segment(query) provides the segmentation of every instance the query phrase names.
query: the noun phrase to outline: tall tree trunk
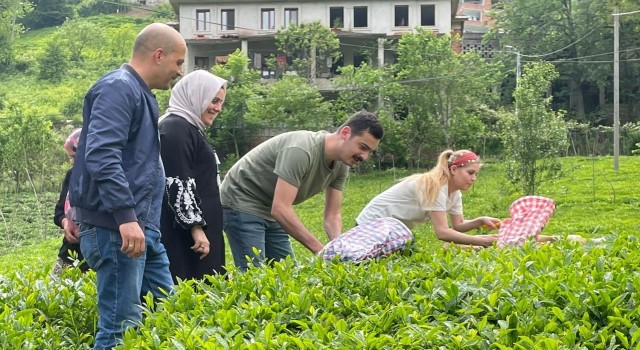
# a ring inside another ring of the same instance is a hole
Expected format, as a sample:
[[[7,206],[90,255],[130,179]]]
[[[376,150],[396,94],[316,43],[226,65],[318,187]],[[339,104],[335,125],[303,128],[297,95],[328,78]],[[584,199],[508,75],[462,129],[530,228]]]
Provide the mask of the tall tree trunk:
[[[580,82],[582,81],[579,77],[580,73],[578,72],[574,74],[573,78],[570,82],[570,108],[574,110],[578,117],[584,117],[584,100]]]
[[[598,82],[599,94],[599,100],[598,98],[599,104],[599,108],[602,112],[604,110],[606,102],[605,97],[605,86],[604,82],[600,82],[599,84]]]

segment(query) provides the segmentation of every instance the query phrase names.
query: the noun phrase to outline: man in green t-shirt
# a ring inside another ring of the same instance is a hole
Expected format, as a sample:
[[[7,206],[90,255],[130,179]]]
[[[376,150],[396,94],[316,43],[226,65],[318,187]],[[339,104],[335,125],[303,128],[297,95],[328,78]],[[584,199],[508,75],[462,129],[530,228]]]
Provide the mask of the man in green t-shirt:
[[[224,210],[224,229],[227,235],[236,266],[244,271],[251,261],[255,266],[265,259],[280,260],[293,255],[289,236],[293,237],[315,254],[323,248],[323,244],[307,229],[293,210],[293,205],[300,203],[325,190],[324,229],[331,241],[342,233],[342,189],[349,172],[349,167],[367,159],[372,151],[376,149],[383,135],[383,129],[375,115],[365,111],[354,113],[334,134],[324,131],[293,131],[276,136],[264,142],[241,158],[229,171],[221,185],[221,200]],[[254,254],[254,247],[259,251],[259,255]]]

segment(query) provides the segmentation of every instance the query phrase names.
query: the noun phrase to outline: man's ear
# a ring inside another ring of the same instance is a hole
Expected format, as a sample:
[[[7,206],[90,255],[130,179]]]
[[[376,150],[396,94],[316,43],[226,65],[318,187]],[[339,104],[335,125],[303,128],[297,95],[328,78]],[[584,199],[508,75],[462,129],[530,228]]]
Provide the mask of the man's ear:
[[[351,128],[348,126],[344,126],[339,132],[340,135],[343,140],[345,140],[351,136]]]
[[[164,54],[164,50],[161,48],[157,48],[153,53],[154,62],[159,63],[161,59]]]

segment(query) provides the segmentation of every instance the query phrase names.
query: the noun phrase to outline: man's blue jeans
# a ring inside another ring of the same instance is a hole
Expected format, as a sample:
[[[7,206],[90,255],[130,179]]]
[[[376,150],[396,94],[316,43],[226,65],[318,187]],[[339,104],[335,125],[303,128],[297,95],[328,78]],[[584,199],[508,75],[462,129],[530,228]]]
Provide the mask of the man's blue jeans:
[[[121,339],[126,328],[134,326],[142,320],[141,303],[141,296],[146,295],[150,291],[155,298],[167,296],[162,291],[170,293],[173,283],[169,269],[169,261],[164,247],[160,241],[160,232],[145,228],[146,250],[140,257],[132,258],[121,252],[122,241],[120,232],[104,228],[81,224],[80,241],[81,250],[88,265],[96,272],[97,280],[98,308],[99,317],[98,322],[98,329],[95,340],[94,349],[111,349]]]
[[[223,212],[224,214],[224,230],[227,236],[232,252],[235,264],[241,271],[245,271],[250,263],[247,257],[250,257],[252,263],[257,266],[266,259],[270,261],[284,259],[288,256],[294,257],[289,235],[276,221],[270,221],[254,215],[238,211],[225,207]],[[254,247],[259,250],[258,256],[254,252]]]

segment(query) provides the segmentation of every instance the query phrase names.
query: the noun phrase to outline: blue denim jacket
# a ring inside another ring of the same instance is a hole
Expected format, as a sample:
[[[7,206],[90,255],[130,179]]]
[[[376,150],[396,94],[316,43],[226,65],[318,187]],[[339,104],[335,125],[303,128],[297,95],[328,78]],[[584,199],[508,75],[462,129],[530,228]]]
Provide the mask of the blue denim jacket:
[[[137,221],[141,227],[145,227],[152,201],[157,191],[156,180],[159,162],[158,106],[154,95],[139,75],[129,65],[124,64],[120,68],[105,75],[92,86],[84,98],[83,117],[83,126],[69,187],[70,202],[75,220],[86,224],[118,230],[121,223]]]

